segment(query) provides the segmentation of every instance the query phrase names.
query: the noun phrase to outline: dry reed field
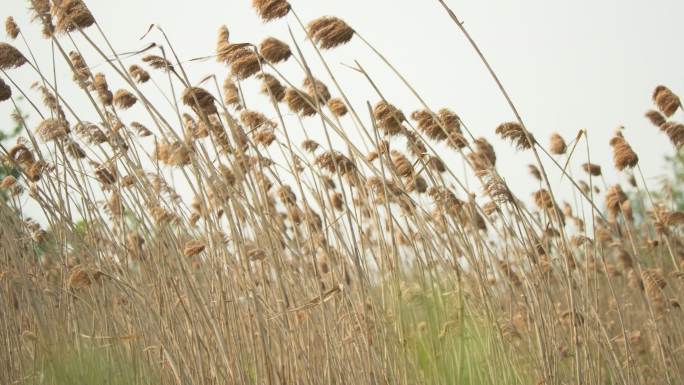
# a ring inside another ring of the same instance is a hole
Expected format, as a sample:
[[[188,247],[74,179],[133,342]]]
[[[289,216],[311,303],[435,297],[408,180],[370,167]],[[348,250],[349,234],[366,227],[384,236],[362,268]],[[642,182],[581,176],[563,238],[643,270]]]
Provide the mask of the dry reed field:
[[[0,384],[412,384],[684,384],[684,325],[680,307],[684,277],[683,212],[677,210],[673,196],[647,184],[639,166],[639,156],[629,144],[629,131],[618,129],[604,148],[613,154],[613,165],[592,164],[586,129],[571,138],[529,131],[497,76],[459,18],[443,1],[429,2],[453,21],[454,38],[467,39],[511,107],[511,120],[476,134],[454,110],[426,104],[419,92],[359,31],[333,15],[301,21],[294,5],[284,0],[252,0],[253,9],[265,23],[289,23],[289,34],[253,43],[232,39],[233,32],[221,26],[213,55],[202,60],[221,62],[227,70],[199,79],[188,76],[185,62],[161,27],[152,25],[145,35],[156,40],[141,51],[122,53],[112,45],[83,0],[29,0],[33,24],[19,26],[11,16],[5,22],[7,37],[0,45],[0,102],[11,104],[20,135],[2,143],[0,193]],[[356,39],[415,99],[415,111],[400,111],[358,61],[349,65],[376,90],[361,101],[350,100],[325,55]],[[673,155],[684,143],[684,110],[677,94],[664,85],[654,85],[653,106],[644,105],[644,123],[671,140]],[[521,153],[532,154],[535,164],[515,166],[538,188],[532,197],[518,197],[510,188],[497,167],[497,153],[486,137],[503,138]],[[74,79],[57,79],[49,69],[54,63],[37,63],[32,50],[48,45],[56,61],[69,68]],[[20,69],[31,73],[35,83],[23,84],[12,75]],[[41,29],[44,40],[25,39],[22,29]],[[602,169],[614,167],[625,183],[604,176]],[[298,77],[282,75],[285,63],[297,69]]]

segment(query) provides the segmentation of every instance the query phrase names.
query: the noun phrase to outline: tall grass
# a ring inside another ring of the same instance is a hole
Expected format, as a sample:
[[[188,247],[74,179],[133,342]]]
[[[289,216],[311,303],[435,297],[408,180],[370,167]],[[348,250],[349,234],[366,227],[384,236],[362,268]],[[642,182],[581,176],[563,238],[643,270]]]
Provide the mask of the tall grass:
[[[455,13],[439,1],[476,50],[517,116],[491,131],[522,151],[534,153],[536,164],[519,168],[540,186],[529,206],[511,190],[497,168],[495,148],[483,137],[476,137],[463,118],[448,109],[427,105],[419,93],[369,41],[339,18],[322,17],[305,25],[286,0],[252,1],[263,21],[292,24],[289,35],[255,44],[233,42],[227,29],[220,28],[214,59],[226,64],[229,72],[192,80],[163,30],[153,25],[147,34],[160,42],[136,53],[118,54],[82,0],[30,0],[29,4],[46,41],[27,41],[13,19],[7,21],[8,36],[23,44],[0,43],[0,101],[16,104],[18,94],[27,99],[35,125],[16,115],[25,135],[2,147],[2,162],[20,176],[7,176],[0,185],[8,197],[0,203],[0,337],[0,384],[58,384],[95,383],[258,384],[678,384],[683,382],[681,300],[684,213],[674,211],[666,195],[651,193],[624,132],[618,130],[610,144],[617,170],[628,177],[630,186],[609,183],[591,160],[586,130],[569,142],[554,133],[549,147],[542,144],[542,134],[528,131],[502,84]],[[376,91],[358,103],[342,88],[326,59],[326,52],[354,40],[396,74],[403,87],[416,98],[416,111],[406,114],[394,106],[359,62],[353,67]],[[657,86],[648,118],[679,148],[684,142],[681,101],[669,88]],[[45,44],[74,74],[70,85],[46,70],[51,64],[35,62],[32,51]],[[32,68],[36,84],[19,84],[11,75],[16,67]],[[279,67],[293,64],[300,78],[284,77]],[[573,204],[559,201],[561,189],[572,190]],[[563,178],[550,180],[546,163]]]

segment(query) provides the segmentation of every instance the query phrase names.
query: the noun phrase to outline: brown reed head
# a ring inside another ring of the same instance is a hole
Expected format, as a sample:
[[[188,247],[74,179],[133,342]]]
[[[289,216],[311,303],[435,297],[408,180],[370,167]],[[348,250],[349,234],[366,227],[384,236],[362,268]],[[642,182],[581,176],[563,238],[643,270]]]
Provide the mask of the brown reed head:
[[[284,42],[276,38],[272,37],[268,37],[260,43],[259,50],[260,54],[268,61],[273,64],[279,63],[285,61],[291,57],[292,53],[289,46]]]
[[[131,76],[136,82],[136,83],[141,84],[145,83],[150,80],[150,76],[148,72],[141,67],[135,64],[134,64],[129,67],[128,71]]]
[[[311,38],[315,43],[319,44],[322,49],[330,49],[346,43],[351,40],[355,31],[342,20],[336,17],[329,16],[325,16],[309,22],[308,31]]]
[[[284,17],[288,14],[291,8],[290,4],[284,0],[253,0],[252,4],[255,9],[264,22],[270,21]]]
[[[84,29],[94,24],[95,20],[93,16],[85,4],[82,0],[61,0],[61,1],[53,3],[52,12],[57,21],[56,22],[56,31],[62,33],[69,32],[78,29]]]
[[[101,73],[97,73],[94,77],[93,86],[97,92],[100,100],[104,105],[111,105],[113,101],[113,95],[109,88],[105,75]]]
[[[44,142],[48,142],[57,140],[66,137],[70,131],[68,125],[64,120],[58,119],[49,118],[42,121],[35,130],[36,133],[40,139]]]
[[[659,127],[666,122],[666,118],[663,115],[663,114],[658,111],[654,110],[648,110],[645,115],[654,126]]]
[[[0,70],[7,70],[17,68],[27,63],[27,61],[23,54],[17,49],[11,45],[6,43],[0,43]]]
[[[328,102],[328,107],[330,111],[334,116],[338,117],[342,117],[346,115],[348,111],[347,107],[343,100],[339,98],[331,98]]]
[[[202,114],[211,115],[217,113],[217,109],[214,103],[214,97],[207,91],[199,87],[187,87],[182,94],[182,101],[185,105],[190,107],[198,116],[202,116]]]
[[[502,139],[507,139],[511,141],[519,149],[530,149],[535,142],[535,141],[531,133],[527,133],[526,136],[525,130],[522,125],[516,122],[508,122],[500,125],[496,128],[495,132],[500,135]],[[531,138],[528,141],[527,135]]]
[[[10,99],[12,95],[11,88],[5,83],[3,79],[0,78],[0,102],[6,101],[6,100]]]
[[[564,139],[557,133],[553,133],[551,136],[549,149],[552,154],[557,155],[561,155],[565,154],[567,150],[567,146]]]
[[[161,69],[161,70],[174,72],[175,70],[171,62],[164,58],[160,56],[154,55],[147,55],[142,58],[142,61],[147,64],[154,69]]]
[[[20,30],[13,17],[11,16],[10,16],[6,18],[5,25],[5,30],[8,36],[12,39],[16,39],[18,36],[20,32]]]
[[[292,88],[287,88],[285,91],[284,101],[287,103],[288,107],[291,111],[300,115],[301,116],[311,116],[316,114],[315,101],[307,94],[299,90]]]
[[[613,157],[615,166],[620,172],[626,168],[634,168],[637,164],[639,159],[637,155],[622,135],[618,135],[611,139],[610,144],[613,149]]]
[[[660,111],[667,117],[672,116],[677,109],[681,106],[681,102],[678,96],[665,86],[659,84],[654,91],[652,97],[654,102]]]
[[[266,73],[260,73],[257,77],[262,80],[260,90],[263,94],[274,98],[276,102],[280,102],[284,99],[285,95],[285,88],[276,77],[270,74]]]
[[[668,121],[664,123],[660,126],[661,131],[665,132],[675,147],[680,148],[684,145],[684,124],[675,122]]]
[[[600,176],[602,173],[601,166],[596,164],[590,163],[585,163],[581,165],[583,169],[587,174],[594,176]]]
[[[317,99],[320,104],[325,104],[331,99],[331,95],[326,85],[321,81],[315,78],[307,77],[303,82],[304,89],[306,90],[309,97],[315,100]]]
[[[118,89],[114,95],[113,100],[113,104],[119,108],[124,109],[128,109],[134,105],[137,101],[137,97],[128,91],[123,89]]]
[[[385,101],[380,101],[375,106],[373,110],[373,115],[376,121],[377,127],[387,135],[396,135],[404,130],[402,123],[407,120],[402,111]]]

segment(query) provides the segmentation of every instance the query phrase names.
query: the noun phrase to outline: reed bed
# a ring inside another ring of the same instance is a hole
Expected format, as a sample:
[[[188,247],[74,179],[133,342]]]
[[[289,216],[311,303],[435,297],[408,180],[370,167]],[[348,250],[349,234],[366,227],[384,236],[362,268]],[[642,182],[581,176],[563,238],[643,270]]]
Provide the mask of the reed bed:
[[[372,44],[343,20],[329,15],[304,23],[286,0],[253,0],[253,8],[264,22],[291,24],[290,34],[254,42],[234,41],[228,28],[220,26],[212,60],[225,64],[225,72],[191,80],[163,29],[153,25],[147,34],[160,42],[135,53],[119,54],[82,0],[29,0],[34,26],[19,26],[11,16],[5,23],[8,41],[0,43],[0,101],[19,109],[18,96],[25,98],[29,118],[19,112],[13,117],[24,129],[18,139],[1,147],[3,167],[12,172],[0,182],[0,324],[0,383],[7,384],[547,384],[680,384],[684,382],[682,300],[684,248],[679,227],[684,221],[669,195],[649,191],[627,133],[619,129],[605,148],[614,154],[614,165],[591,164],[586,130],[568,142],[558,134],[530,132],[495,74],[455,13],[439,0],[461,37],[470,41],[511,106],[514,119],[477,135],[467,127],[466,118],[443,106],[428,106],[418,92]],[[351,101],[326,60],[327,50],[338,49],[352,40],[384,65],[416,100],[416,110],[405,113],[391,103],[359,62],[353,68],[377,91],[359,103]],[[535,164],[518,167],[540,188],[529,199],[517,197],[498,170],[496,152],[489,140],[496,135],[535,157]],[[674,152],[684,144],[681,100],[669,87],[656,86],[646,118],[672,141]],[[70,68],[74,79],[58,81],[30,51],[46,43],[57,60]],[[36,83],[20,85],[12,76],[17,67],[31,68]],[[614,167],[629,183],[610,183],[601,168]],[[22,28],[40,28],[46,41],[25,41]],[[278,67],[287,64],[298,68],[299,78],[284,77]],[[558,190],[572,190],[573,204],[560,200]],[[563,176],[550,180],[549,171]]]

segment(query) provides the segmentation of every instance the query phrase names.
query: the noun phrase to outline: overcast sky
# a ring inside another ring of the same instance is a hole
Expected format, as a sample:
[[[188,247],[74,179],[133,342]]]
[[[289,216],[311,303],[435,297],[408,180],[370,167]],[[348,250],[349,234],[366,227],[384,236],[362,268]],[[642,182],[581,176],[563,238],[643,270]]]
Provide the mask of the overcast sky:
[[[625,180],[612,172],[609,139],[616,126],[625,125],[626,137],[639,155],[644,172],[649,178],[665,172],[662,158],[673,150],[666,136],[650,125],[642,114],[653,105],[649,96],[656,85],[664,84],[684,96],[684,51],[681,47],[684,0],[583,0],[565,1],[531,0],[448,0],[449,4],[463,21],[504,83],[529,128],[541,143],[547,144],[549,135],[555,130],[569,140],[582,128],[588,129],[593,160],[604,165],[609,183]],[[526,193],[533,181],[526,173],[526,165],[533,160],[529,154],[519,153],[495,137],[494,128],[502,122],[513,120],[513,115],[476,55],[436,0],[291,0],[293,7],[305,23],[321,15],[334,15],[342,18],[387,56],[434,109],[448,107],[460,115],[476,136],[484,136],[495,144],[501,172],[518,192]],[[307,44],[293,16],[268,24],[262,24],[252,9],[250,0],[203,0],[183,1],[137,0],[91,0],[86,2],[116,49],[121,52],[138,49],[153,41],[161,43],[160,34],[152,34],[143,41],[139,39],[153,22],[164,28],[182,60],[213,54],[218,28],[224,24],[230,28],[232,40],[258,42],[271,34],[289,43],[288,24],[295,32],[299,43]],[[408,114],[421,105],[401,83],[357,38],[351,44],[325,53],[344,88],[362,111],[366,100],[375,103],[378,99],[366,81],[358,74],[344,66],[357,60],[368,70],[387,98]],[[49,68],[49,45],[39,37],[39,27],[28,24],[27,0],[3,0],[1,17],[14,16],[31,41],[39,61]],[[213,61],[186,63],[193,82],[213,72],[222,80],[229,70]],[[36,79],[27,68],[10,73],[22,84],[28,85]],[[311,50],[305,51],[321,78],[331,85]],[[299,83],[303,77],[293,63],[285,63],[285,73],[289,68]],[[98,70],[111,71],[93,56],[87,61]],[[70,81],[70,75],[63,64],[56,71],[64,82]],[[9,111],[8,102],[0,105],[3,122]],[[586,159],[586,150],[575,161],[575,168]],[[17,48],[25,51],[25,47],[16,41]]]

